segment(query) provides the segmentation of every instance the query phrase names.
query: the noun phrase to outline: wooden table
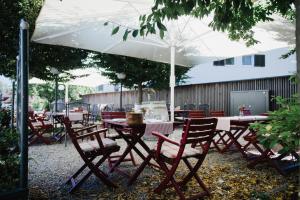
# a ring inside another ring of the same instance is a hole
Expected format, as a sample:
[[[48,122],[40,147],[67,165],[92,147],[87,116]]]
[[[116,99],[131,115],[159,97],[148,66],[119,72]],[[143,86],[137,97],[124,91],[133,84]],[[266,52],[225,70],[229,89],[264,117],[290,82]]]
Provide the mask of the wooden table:
[[[126,141],[127,145],[126,149],[111,169],[110,172],[113,172],[120,164],[130,152],[132,150],[134,150],[141,158],[141,159],[145,160],[147,156],[146,156],[136,147],[138,143],[142,147],[148,155],[151,154],[151,151],[147,144],[143,141],[142,137],[144,136],[147,124],[146,123],[139,125],[128,125],[126,121],[122,120],[118,121],[116,119],[112,120],[110,119],[106,119],[102,121],[110,125],[110,127],[114,128],[119,135]],[[138,172],[137,170],[132,176],[129,180],[133,179],[137,176]],[[165,123],[169,123],[171,122],[167,122]],[[123,133],[127,132],[127,134]],[[129,131],[130,134],[128,134]],[[165,122],[160,122],[163,123]]]
[[[266,116],[234,116],[232,117],[218,117],[217,131],[218,129],[217,136],[219,136],[219,138],[215,138],[213,142],[213,143],[217,149],[220,153],[223,153],[233,146],[234,144],[238,151],[239,150],[243,156],[243,157],[247,157],[247,156],[244,150],[245,145],[241,144],[238,140],[240,139],[240,137],[247,133],[247,130],[249,133],[249,124],[254,122],[257,121],[266,121],[268,117]],[[219,144],[225,145],[224,146],[224,148],[220,148]]]

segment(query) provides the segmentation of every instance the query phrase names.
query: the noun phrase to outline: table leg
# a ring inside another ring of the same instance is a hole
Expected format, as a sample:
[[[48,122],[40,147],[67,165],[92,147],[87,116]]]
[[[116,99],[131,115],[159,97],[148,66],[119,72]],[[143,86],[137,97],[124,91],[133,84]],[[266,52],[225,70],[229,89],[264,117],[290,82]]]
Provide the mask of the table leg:
[[[243,134],[247,129],[238,129],[240,130],[236,130],[236,131],[233,135],[233,133],[229,131],[228,133],[227,131],[228,136],[232,139],[231,140],[229,147],[230,146],[233,144],[235,144],[235,145],[239,151],[240,151],[243,156],[243,157],[247,158],[247,155],[243,149],[243,147],[238,141],[238,140]]]

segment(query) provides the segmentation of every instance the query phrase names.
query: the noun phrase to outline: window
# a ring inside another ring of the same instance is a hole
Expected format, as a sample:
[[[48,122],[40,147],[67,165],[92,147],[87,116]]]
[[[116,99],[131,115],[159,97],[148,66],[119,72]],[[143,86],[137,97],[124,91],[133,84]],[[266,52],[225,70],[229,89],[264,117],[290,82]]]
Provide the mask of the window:
[[[104,90],[103,85],[99,85],[97,89],[99,90],[97,91],[103,91]]]
[[[225,64],[228,65],[234,65],[234,58],[227,58],[229,59],[225,59]]]
[[[242,64],[245,65],[252,65],[252,56],[250,55],[246,55],[248,56],[242,56]]]
[[[214,61],[213,64],[215,66],[224,66],[225,65],[225,61],[223,60],[217,60],[219,61]]]
[[[115,85],[114,88],[114,92],[118,92],[119,90],[119,85]]]
[[[265,65],[265,55],[254,55],[254,66],[259,67],[264,67]]]

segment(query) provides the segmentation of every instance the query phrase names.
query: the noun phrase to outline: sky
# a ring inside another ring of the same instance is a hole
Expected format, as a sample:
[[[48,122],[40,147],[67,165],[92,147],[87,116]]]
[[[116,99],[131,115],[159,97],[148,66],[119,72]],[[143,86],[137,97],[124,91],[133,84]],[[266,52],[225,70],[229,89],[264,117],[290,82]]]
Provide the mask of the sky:
[[[1,75],[0,76],[0,88],[1,92],[6,92],[4,91],[11,87],[11,79],[5,77]]]

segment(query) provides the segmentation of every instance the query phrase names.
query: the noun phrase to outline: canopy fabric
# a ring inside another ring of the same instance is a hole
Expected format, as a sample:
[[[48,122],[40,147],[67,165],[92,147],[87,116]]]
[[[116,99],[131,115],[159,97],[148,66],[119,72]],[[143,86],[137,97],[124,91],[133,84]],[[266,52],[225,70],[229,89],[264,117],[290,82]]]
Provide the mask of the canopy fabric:
[[[276,20],[270,23],[262,23],[254,28],[255,34],[255,38],[261,42],[248,49],[244,42],[238,42],[229,40],[226,33],[217,32],[212,30],[208,25],[212,20],[212,15],[201,20],[188,16],[181,17],[175,21],[163,21],[168,30],[163,40],[158,34],[144,37],[138,36],[135,38],[130,35],[126,41],[123,41],[123,35],[126,29],[133,30],[139,27],[139,15],[150,13],[153,5],[153,0],[107,0],[103,1],[97,0],[46,0],[39,16],[36,22],[36,28],[32,38],[34,42],[56,45],[60,45],[91,50],[104,53],[123,55],[171,64],[170,86],[171,90],[170,100],[171,120],[174,120],[174,108],[175,64],[185,66],[191,66],[216,60],[267,51],[276,48],[286,47],[295,43],[295,38],[285,37],[287,35],[294,36],[294,26],[283,19],[275,16]],[[120,25],[120,30],[115,36],[111,35],[113,28]],[[109,22],[107,26],[103,25],[107,22]]]
[[[282,34],[293,33],[288,36],[294,35],[294,27],[284,19],[277,17],[275,22],[267,23],[262,23],[255,28],[255,38],[262,42],[248,49],[243,42],[234,42],[229,40],[226,34],[214,31],[207,25],[212,21],[212,17],[207,17],[202,20],[187,16],[178,18],[178,20],[165,22],[168,31],[163,40],[159,36],[159,34],[142,37],[138,36],[134,38],[130,35],[126,41],[123,41],[123,34],[126,28],[134,29],[139,27],[139,15],[149,13],[154,1],[150,0],[108,0],[104,1],[94,0],[46,0],[39,16],[36,22],[36,28],[32,39],[34,42],[66,46],[91,50],[106,53],[130,56],[160,62],[170,63],[170,46],[176,46],[175,53],[175,64],[185,66],[190,66],[211,61],[230,57],[256,53],[276,48],[286,47],[290,43],[294,43],[294,37],[291,37],[290,41],[285,41],[280,37]],[[119,32],[112,37],[111,35],[112,29],[117,25],[121,25]],[[112,22],[105,26],[104,22]]]

